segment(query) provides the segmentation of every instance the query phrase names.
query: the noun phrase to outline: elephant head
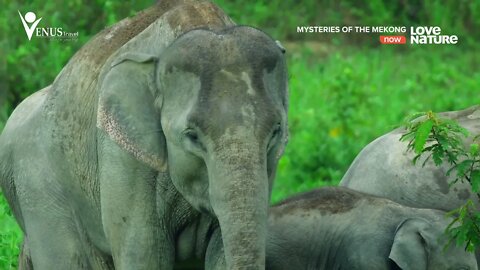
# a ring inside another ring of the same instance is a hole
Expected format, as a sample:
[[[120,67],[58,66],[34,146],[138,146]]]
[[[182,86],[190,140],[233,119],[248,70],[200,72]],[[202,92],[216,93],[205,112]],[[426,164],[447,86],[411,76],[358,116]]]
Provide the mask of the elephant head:
[[[453,244],[445,246],[448,241],[443,229],[447,227],[450,221],[441,216],[441,219],[436,224],[421,218],[412,218],[404,220],[397,228],[389,258],[395,262],[400,268],[405,270],[426,269],[454,269],[450,267],[456,265],[456,269],[477,269],[475,258],[470,254],[466,253],[464,249]]]
[[[123,148],[152,168],[168,174],[177,191],[197,210],[218,217],[228,269],[263,269],[265,262],[265,246],[267,211],[272,184],[278,160],[283,152],[287,137],[287,77],[283,50],[266,34],[254,28],[242,26],[235,26],[217,31],[198,29],[190,31],[177,38],[158,56],[131,53],[116,62],[104,80],[99,103],[99,126]]]

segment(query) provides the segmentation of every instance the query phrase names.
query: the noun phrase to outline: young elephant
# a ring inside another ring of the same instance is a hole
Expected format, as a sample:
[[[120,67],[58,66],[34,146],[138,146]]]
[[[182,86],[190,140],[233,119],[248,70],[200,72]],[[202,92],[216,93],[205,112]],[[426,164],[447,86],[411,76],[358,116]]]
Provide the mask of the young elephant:
[[[415,153],[407,151],[407,143],[398,141],[405,132],[405,129],[396,129],[378,138],[369,144],[359,153],[342,179],[339,185],[366,193],[387,198],[399,203],[412,207],[436,209],[450,211],[463,205],[467,200],[471,199],[477,208],[480,209],[480,202],[467,182],[459,182],[451,184],[457,174],[446,175],[450,167],[445,163],[438,168],[431,159],[422,167],[423,159],[416,166],[412,163]],[[474,106],[464,110],[439,113],[439,117],[452,119],[468,130],[474,135],[480,134],[480,106]],[[464,140],[466,146],[472,142],[471,137]],[[477,260],[480,260],[480,252],[477,251]]]
[[[271,208],[269,215],[269,233],[267,243],[267,269],[459,269],[478,269],[474,255],[466,252],[461,248],[451,245],[445,249],[448,239],[444,231],[449,222],[444,212],[436,210],[410,208],[380,197],[376,197],[340,187],[327,187],[292,197]]]

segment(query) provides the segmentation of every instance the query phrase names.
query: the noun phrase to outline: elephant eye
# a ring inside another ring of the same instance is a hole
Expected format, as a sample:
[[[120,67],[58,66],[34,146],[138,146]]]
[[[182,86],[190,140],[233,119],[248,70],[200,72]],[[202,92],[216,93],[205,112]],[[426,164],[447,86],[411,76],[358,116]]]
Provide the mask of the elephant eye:
[[[281,133],[281,127],[280,123],[278,124],[277,125],[272,134],[272,137],[276,137],[277,136]]]
[[[279,123],[278,122],[275,128],[272,133],[270,140],[268,144],[267,148],[269,151],[274,144],[275,144],[277,139],[281,133],[282,129],[281,128],[281,124]]]
[[[188,130],[185,132],[185,136],[191,141],[197,143],[198,141],[198,133],[192,130]]]
[[[184,136],[187,141],[192,145],[197,148],[202,149],[200,150],[205,150],[200,140],[199,135],[197,131],[191,128],[187,128],[183,133]]]

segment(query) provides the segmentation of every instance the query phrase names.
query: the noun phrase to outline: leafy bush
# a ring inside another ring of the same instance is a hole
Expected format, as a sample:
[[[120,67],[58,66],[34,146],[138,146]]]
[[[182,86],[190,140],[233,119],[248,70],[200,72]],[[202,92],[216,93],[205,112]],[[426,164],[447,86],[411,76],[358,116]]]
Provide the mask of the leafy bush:
[[[438,117],[431,111],[426,113],[416,114],[408,120],[405,125],[407,132],[401,136],[401,141],[408,141],[408,150],[413,150],[416,154],[413,160],[414,165],[420,157],[427,155],[422,165],[424,166],[430,159],[434,161],[435,165],[439,166],[446,162],[451,167],[447,172],[447,176],[456,171],[456,178],[451,184],[461,181],[465,181],[469,183],[474,193],[480,198],[480,147],[479,143],[480,135],[478,135],[473,139],[473,143],[466,148],[462,140],[470,136],[469,131],[459,125],[457,121],[450,119],[443,119]],[[447,229],[447,233],[459,244],[464,244],[466,249],[473,252],[480,244],[480,212],[475,207],[472,201],[468,200],[463,206],[449,213],[454,219]],[[425,118],[422,120],[412,120],[421,116]]]

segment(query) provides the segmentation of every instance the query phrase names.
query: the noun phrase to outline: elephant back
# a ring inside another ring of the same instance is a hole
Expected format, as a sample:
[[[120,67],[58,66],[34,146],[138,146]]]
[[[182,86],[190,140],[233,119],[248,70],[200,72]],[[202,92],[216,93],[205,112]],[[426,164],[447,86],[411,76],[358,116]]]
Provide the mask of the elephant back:
[[[439,113],[439,117],[445,118],[452,119],[458,122],[460,125],[468,130],[472,136],[465,141],[466,145],[470,145],[473,141],[472,140],[475,136],[480,135],[480,105],[477,105],[463,110]]]
[[[451,166],[446,163],[437,167],[431,159],[422,166],[427,155],[424,155],[415,166],[412,161],[415,156],[415,152],[407,152],[407,142],[400,142],[400,137],[406,132],[404,128],[399,128],[378,138],[365,147],[357,156],[339,184],[340,185],[370,194],[384,197],[410,207],[438,209],[445,211],[450,211],[463,205],[468,199],[472,199],[476,207],[480,209],[479,201],[474,199],[475,195],[468,183],[461,181],[451,184],[456,179],[456,174],[446,175]],[[438,117],[452,119],[456,121],[473,135],[467,138],[462,138],[465,146],[469,146],[474,136],[480,134],[480,106],[474,106],[464,110],[438,113]]]
[[[189,30],[201,27],[214,28],[218,27],[222,28],[233,23],[221,10],[211,3],[206,1],[180,0],[182,1],[169,0],[162,1],[130,18],[125,19],[112,26],[105,29],[96,35],[73,56],[54,81],[44,106],[44,117],[46,121],[46,125],[56,146],[69,167],[67,168],[80,183],[82,189],[93,199],[98,198],[98,186],[91,182],[95,181],[96,163],[96,118],[98,94],[101,84],[102,74],[107,73],[112,62],[120,55],[128,51],[161,53],[161,49],[173,41],[176,37]]]

